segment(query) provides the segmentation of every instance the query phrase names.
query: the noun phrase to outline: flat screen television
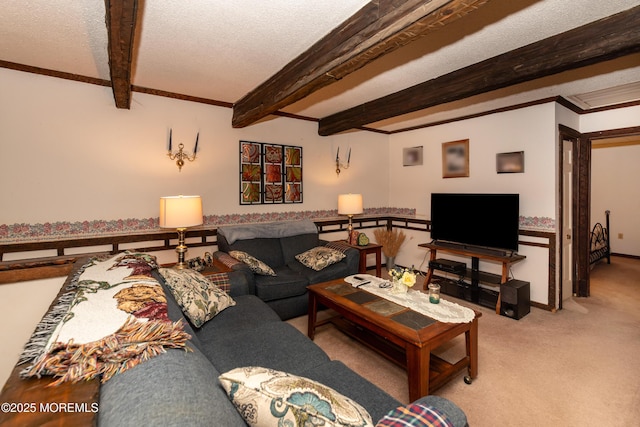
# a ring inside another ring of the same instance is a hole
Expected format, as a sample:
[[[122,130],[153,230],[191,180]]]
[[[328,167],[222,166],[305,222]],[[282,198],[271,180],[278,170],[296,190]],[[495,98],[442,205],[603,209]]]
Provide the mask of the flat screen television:
[[[431,197],[431,236],[433,240],[455,243],[483,248],[493,248],[506,251],[518,252],[519,212],[519,194],[434,193],[433,193]]]

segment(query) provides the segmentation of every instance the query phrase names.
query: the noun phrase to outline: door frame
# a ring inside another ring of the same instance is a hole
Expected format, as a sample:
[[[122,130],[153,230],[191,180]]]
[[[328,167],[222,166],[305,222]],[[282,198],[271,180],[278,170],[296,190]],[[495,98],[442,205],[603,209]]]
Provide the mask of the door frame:
[[[558,168],[559,214],[557,240],[559,272],[559,279],[562,283],[565,268],[571,268],[573,294],[579,296],[589,296],[589,256],[588,251],[590,211],[590,163],[591,141],[575,130],[563,125],[559,125],[558,162]],[[565,203],[563,186],[564,172],[564,141],[569,141],[572,145],[572,201],[572,231],[571,235],[573,264],[567,266],[563,256],[563,241],[566,232],[562,221]],[[563,292],[563,287],[561,282],[559,287],[558,308],[562,310]]]
[[[573,198],[572,202],[573,212],[573,254],[576,267],[573,272],[573,282],[574,294],[579,297],[590,297],[590,264],[589,260],[591,227],[590,222],[591,200],[591,160],[592,140],[635,135],[640,134],[640,126],[592,132],[582,134],[564,125],[559,125],[559,152],[558,156],[559,168],[558,190],[559,194],[559,218],[562,218],[563,207],[562,170],[563,140],[573,141],[572,167],[573,171]],[[562,257],[562,240],[564,236],[562,220],[558,220],[559,231],[557,235],[558,261],[561,280],[564,267]],[[560,286],[560,295],[559,308],[562,308],[562,286]]]

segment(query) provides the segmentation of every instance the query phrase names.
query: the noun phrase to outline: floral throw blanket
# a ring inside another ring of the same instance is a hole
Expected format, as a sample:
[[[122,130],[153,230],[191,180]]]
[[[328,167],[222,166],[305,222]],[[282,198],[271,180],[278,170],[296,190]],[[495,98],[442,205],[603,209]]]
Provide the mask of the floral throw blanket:
[[[182,321],[171,322],[167,315],[167,304],[163,289],[150,272],[157,267],[155,258],[147,254],[126,252],[102,261],[92,260],[81,269],[79,275],[73,278],[66,293],[60,298],[58,303],[43,319],[26,347],[20,362],[32,362],[21,374],[25,377],[51,375],[59,377],[52,385],[67,381],[75,382],[101,377],[103,382],[115,375],[164,352],[166,348],[186,348],[186,341],[192,337],[183,330]]]

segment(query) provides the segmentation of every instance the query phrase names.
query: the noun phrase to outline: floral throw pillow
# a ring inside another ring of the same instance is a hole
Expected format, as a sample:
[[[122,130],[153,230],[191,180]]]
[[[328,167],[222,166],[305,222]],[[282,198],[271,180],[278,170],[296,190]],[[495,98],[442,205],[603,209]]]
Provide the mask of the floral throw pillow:
[[[160,268],[159,271],[183,312],[190,320],[195,327],[200,327],[219,313],[226,308],[236,304],[234,300],[226,293],[213,284],[204,276],[197,271],[188,269],[182,270],[178,270],[170,268]]]
[[[283,372],[260,367],[245,367],[234,369],[219,376],[219,380],[229,397],[245,420],[249,425],[258,427],[265,426],[284,425],[299,426],[304,425],[329,427],[336,426],[374,426],[369,413],[359,404],[334,390],[315,381]]]
[[[324,269],[326,267],[342,260],[346,255],[338,250],[324,246],[318,246],[295,256],[296,259],[304,265],[317,271]]]
[[[241,251],[230,251],[229,255],[238,260],[243,262],[249,266],[251,270],[258,274],[273,276],[277,276],[273,269],[263,262],[245,252]]]

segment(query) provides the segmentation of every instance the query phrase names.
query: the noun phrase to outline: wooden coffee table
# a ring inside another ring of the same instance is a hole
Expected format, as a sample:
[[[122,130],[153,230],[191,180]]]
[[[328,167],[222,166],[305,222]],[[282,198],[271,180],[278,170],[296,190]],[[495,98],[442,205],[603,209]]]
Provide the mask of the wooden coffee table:
[[[308,286],[309,297],[308,336],[313,340],[316,327],[330,322],[344,332],[396,363],[406,368],[408,376],[409,390],[409,399],[413,401],[432,392],[447,382],[466,367],[469,373],[464,382],[470,383],[478,374],[478,319],[482,314],[474,310],[475,316],[470,323],[443,323],[424,315],[361,289],[355,288],[341,279]],[[466,355],[456,363],[450,363],[432,354],[431,351],[448,342],[462,333],[465,333]],[[317,321],[318,306],[324,306],[335,311],[338,315],[320,322]]]

